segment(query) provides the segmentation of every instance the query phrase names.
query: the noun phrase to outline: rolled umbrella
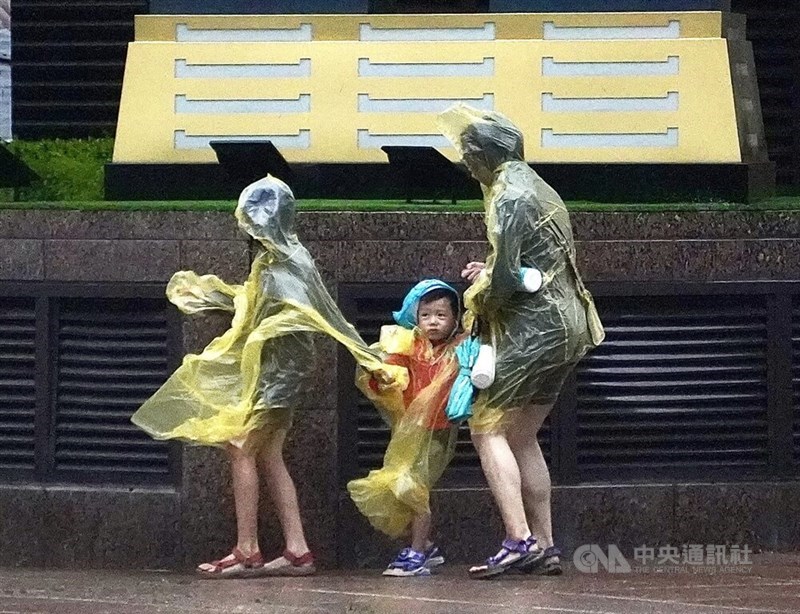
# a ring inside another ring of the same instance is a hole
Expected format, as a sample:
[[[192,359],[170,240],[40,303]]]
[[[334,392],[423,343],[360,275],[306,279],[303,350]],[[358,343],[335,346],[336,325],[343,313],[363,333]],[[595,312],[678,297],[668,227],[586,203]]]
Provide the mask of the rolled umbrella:
[[[448,420],[455,423],[460,423],[472,416],[472,403],[475,391],[471,378],[471,372],[478,354],[480,346],[480,341],[478,337],[470,336],[463,341],[457,346],[455,351],[459,364],[459,373],[452,387],[446,409]]]

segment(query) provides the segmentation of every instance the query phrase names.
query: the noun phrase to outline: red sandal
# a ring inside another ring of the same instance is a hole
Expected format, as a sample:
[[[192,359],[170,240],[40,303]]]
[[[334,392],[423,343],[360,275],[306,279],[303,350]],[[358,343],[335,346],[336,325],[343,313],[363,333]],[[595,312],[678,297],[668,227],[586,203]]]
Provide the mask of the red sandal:
[[[230,555],[222,559],[201,565],[196,568],[197,574],[205,578],[212,579],[225,579],[248,578],[258,577],[264,575],[264,560],[260,552],[256,552],[248,557],[243,554],[238,548],[234,548]],[[210,569],[204,569],[207,565]]]
[[[309,551],[299,557],[287,550],[284,550],[283,555],[265,564],[262,569],[262,575],[269,576],[304,576],[313,575],[316,571],[313,554]]]

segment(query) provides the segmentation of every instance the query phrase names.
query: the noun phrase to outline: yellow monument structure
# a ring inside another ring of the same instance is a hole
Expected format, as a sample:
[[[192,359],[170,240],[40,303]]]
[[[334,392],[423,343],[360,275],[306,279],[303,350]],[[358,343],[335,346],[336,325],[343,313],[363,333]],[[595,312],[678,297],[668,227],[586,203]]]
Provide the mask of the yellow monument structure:
[[[126,167],[217,163],[211,142],[271,142],[291,165],[352,165],[356,170],[387,162],[382,146],[433,147],[452,160],[457,156],[435,126],[435,115],[457,101],[506,114],[524,131],[526,159],[537,164],[734,165],[767,163],[766,150],[753,64],[741,18],[722,11],[671,12],[501,13],[404,15],[351,14],[245,15],[146,15],[137,17],[135,39],[128,52],[113,161]]]

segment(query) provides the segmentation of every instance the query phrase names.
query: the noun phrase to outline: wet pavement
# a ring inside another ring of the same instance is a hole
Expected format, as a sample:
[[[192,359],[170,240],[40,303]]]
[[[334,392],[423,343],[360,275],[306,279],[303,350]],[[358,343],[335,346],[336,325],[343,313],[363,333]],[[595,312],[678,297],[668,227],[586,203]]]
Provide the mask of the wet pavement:
[[[797,614],[800,610],[800,553],[787,555],[754,555],[751,564],[735,568],[677,567],[649,573],[638,569],[628,573],[582,573],[571,567],[560,577],[506,575],[494,581],[469,580],[463,567],[454,566],[430,578],[398,579],[381,577],[378,572],[324,572],[309,578],[230,580],[204,581],[190,574],[152,571],[101,571],[0,569],[0,614],[154,614],[158,613],[313,614],[331,613],[396,614],[455,612],[461,614],[548,612],[563,614],[733,614],[766,613]]]

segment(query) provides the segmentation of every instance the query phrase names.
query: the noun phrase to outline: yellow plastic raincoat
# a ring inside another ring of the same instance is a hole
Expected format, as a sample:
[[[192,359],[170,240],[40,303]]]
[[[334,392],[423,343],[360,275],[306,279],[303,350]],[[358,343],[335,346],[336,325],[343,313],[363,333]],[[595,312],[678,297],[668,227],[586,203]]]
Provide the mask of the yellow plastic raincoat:
[[[453,144],[472,173],[482,183],[489,250],[485,269],[465,294],[467,320],[477,317],[485,337],[496,345],[495,382],[477,396],[470,425],[474,432],[492,432],[504,429],[506,411],[555,401],[564,380],[577,361],[604,339],[604,332],[591,295],[586,289],[577,270],[572,230],[567,210],[559,195],[524,162],[522,133],[500,113],[479,111],[466,105],[455,105],[440,116],[440,128]],[[520,275],[521,267],[539,269],[544,283],[536,293],[524,292]]]
[[[371,471],[366,477],[348,482],[348,490],[358,509],[376,529],[395,539],[407,533],[414,516],[429,512],[429,493],[453,457],[458,427],[447,422],[444,410],[459,368],[454,349],[463,337],[456,337],[443,344],[434,347],[418,328],[411,330],[396,326],[383,326],[376,348],[389,355],[387,361],[406,367],[410,373],[410,386],[403,391],[397,384],[390,387],[377,386],[373,378],[362,369],[357,370],[356,385],[375,405],[391,428],[391,438],[385,454],[383,468]]]
[[[345,319],[325,288],[311,256],[294,232],[295,205],[293,195],[288,186],[276,178],[269,176],[245,188],[241,196],[235,214],[241,228],[260,244],[260,251],[254,259],[249,276],[243,285],[228,285],[214,275],[197,276],[193,271],[180,271],[173,276],[167,287],[167,297],[185,313],[192,314],[209,309],[223,309],[234,313],[230,329],[210,343],[200,355],[189,354],[171,377],[132,417],[132,421],[156,439],[178,439],[197,444],[218,445],[243,440],[250,432],[275,423],[275,415],[294,409],[300,404],[305,390],[314,385],[314,360],[311,333],[325,333],[345,345],[362,367],[390,380],[402,388],[407,382],[405,369],[382,364],[378,351],[369,349],[355,330]]]

